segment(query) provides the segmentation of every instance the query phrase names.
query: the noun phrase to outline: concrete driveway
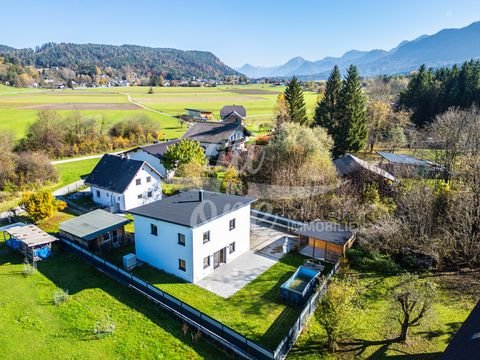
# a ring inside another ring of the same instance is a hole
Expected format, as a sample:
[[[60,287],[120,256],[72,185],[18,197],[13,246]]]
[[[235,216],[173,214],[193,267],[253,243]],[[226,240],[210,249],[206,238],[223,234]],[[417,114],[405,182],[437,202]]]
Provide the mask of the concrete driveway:
[[[212,273],[195,284],[206,289],[222,297],[227,298],[234,294],[271,267],[284,255],[283,250],[283,246],[287,240],[287,246],[292,246],[295,240],[295,236],[280,229],[276,228],[271,228],[271,225],[253,220],[252,218],[251,227],[251,249],[237,258],[226,264],[223,264]]]

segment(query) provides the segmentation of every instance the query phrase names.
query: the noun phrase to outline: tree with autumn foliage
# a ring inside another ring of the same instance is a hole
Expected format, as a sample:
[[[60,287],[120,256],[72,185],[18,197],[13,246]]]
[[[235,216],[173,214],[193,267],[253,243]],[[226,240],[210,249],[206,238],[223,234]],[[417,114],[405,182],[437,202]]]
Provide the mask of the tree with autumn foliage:
[[[19,205],[28,213],[32,220],[36,223],[42,220],[50,218],[56,211],[65,209],[67,205],[64,201],[57,200],[50,191],[44,190],[36,192],[27,192],[23,193],[21,201]]]

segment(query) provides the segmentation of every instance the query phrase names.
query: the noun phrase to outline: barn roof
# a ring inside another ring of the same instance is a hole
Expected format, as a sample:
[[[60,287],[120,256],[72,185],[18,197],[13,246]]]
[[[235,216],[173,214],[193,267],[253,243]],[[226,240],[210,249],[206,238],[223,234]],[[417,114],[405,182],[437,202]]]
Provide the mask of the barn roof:
[[[386,179],[396,182],[398,182],[398,179],[388,172],[382,169],[375,165],[369,163],[350,154],[347,154],[333,161],[339,173],[344,176],[348,176],[355,173],[359,171],[365,170]]]
[[[59,227],[60,230],[73,235],[84,240],[89,241],[95,239],[97,237],[126,224],[129,223],[129,219],[118,215],[113,214],[104,210],[98,209],[61,223]]]
[[[386,152],[377,152],[379,155],[388,161],[393,164],[409,165],[416,166],[424,166],[424,167],[433,165],[434,164],[430,162],[425,160],[418,159],[414,157],[408,155],[402,154],[397,154]]]

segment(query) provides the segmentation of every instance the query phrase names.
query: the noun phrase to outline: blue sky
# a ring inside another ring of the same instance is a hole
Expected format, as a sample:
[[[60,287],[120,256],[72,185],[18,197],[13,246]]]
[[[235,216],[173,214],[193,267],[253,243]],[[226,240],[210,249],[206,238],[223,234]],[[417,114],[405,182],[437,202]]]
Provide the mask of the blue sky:
[[[3,11],[0,43],[16,47],[33,47],[49,41],[85,43],[128,44],[212,51],[230,66],[240,66],[247,62],[256,65],[279,65],[293,57],[300,56],[310,60],[317,60],[325,56],[338,56],[351,49],[368,50],[377,48],[390,49],[403,40],[411,40],[423,34],[432,34],[444,28],[462,27],[480,19],[480,1],[476,0],[253,0],[129,0],[125,0],[13,1],[0,0]]]

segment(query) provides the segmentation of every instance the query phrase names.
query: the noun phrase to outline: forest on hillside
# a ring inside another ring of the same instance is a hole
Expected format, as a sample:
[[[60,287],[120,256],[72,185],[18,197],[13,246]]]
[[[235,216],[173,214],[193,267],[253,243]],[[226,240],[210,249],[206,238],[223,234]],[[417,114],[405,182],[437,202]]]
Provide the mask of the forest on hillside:
[[[3,63],[11,65],[11,71],[25,67],[32,67],[38,69],[50,69],[61,68],[66,74],[68,79],[74,79],[87,82],[100,75],[106,76],[112,79],[127,80],[133,82],[143,78],[162,77],[167,80],[199,78],[206,79],[220,79],[226,76],[239,74],[237,72],[224,64],[212,52],[200,51],[186,51],[164,48],[155,48],[132,45],[124,45],[120,46],[96,44],[47,43],[34,49],[26,48],[22,50],[0,45],[0,57]]]

